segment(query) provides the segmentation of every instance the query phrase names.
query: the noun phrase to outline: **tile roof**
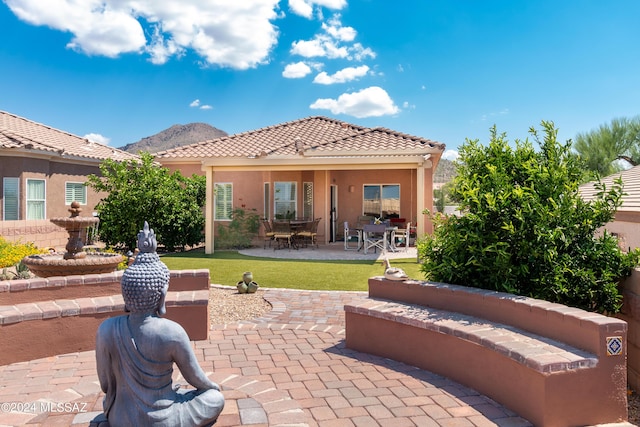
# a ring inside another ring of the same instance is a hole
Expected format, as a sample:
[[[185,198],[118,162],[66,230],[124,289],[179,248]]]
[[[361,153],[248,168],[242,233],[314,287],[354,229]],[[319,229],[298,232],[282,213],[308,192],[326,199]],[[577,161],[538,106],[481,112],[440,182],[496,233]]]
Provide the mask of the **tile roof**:
[[[0,110],[0,150],[9,149],[36,151],[56,155],[62,158],[77,158],[86,160],[101,161],[108,158],[119,160],[137,159],[138,156],[98,143],[52,128]]]
[[[224,137],[188,145],[156,153],[156,159],[235,157],[248,157],[270,155],[284,156],[297,154],[302,148],[306,155],[323,152],[324,155],[334,153],[338,155],[346,152],[365,151],[370,153],[375,151],[382,155],[399,154],[406,151],[427,153],[441,151],[445,148],[444,144],[382,128],[366,128],[322,116],[314,116]]]
[[[633,211],[640,212],[640,165],[629,169],[606,177],[601,180],[606,186],[606,188],[611,188],[615,179],[622,178],[623,184],[623,192],[625,193],[622,198],[623,204],[618,210],[621,211]],[[595,197],[596,191],[594,186],[594,182],[591,182],[580,186],[580,192],[583,198],[587,200],[591,200]]]

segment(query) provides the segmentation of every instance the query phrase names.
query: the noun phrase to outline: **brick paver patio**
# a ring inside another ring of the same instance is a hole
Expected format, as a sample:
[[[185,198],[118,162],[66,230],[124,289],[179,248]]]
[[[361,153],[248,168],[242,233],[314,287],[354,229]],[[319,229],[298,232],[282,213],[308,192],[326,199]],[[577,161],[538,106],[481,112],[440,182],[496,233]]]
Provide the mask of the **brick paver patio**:
[[[265,291],[265,298],[273,304],[273,311],[262,318],[244,322],[214,326],[208,340],[195,342],[194,346],[199,362],[212,379],[222,385],[227,404],[216,425],[221,427],[236,426],[394,426],[529,426],[528,422],[486,397],[443,377],[394,361],[350,350],[344,347],[344,304],[367,295],[360,292],[323,292],[269,289]],[[0,426],[86,426],[101,409],[102,394],[99,389],[93,350],[0,366],[0,402],[4,402],[0,416]],[[175,382],[185,383],[176,372]],[[423,351],[438,351],[427,347]]]

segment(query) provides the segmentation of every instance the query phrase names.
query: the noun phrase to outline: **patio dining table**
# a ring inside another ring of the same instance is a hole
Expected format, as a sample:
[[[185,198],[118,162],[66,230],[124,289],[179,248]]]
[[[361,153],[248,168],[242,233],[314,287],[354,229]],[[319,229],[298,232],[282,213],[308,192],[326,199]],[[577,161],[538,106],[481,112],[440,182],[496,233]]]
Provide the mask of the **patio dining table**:
[[[390,226],[386,224],[371,224],[369,225],[364,225],[362,229],[363,235],[363,241],[364,253],[367,254],[369,249],[373,248],[375,252],[379,247],[383,253],[387,251],[396,253],[397,249],[395,246],[395,231],[399,228],[396,226]]]

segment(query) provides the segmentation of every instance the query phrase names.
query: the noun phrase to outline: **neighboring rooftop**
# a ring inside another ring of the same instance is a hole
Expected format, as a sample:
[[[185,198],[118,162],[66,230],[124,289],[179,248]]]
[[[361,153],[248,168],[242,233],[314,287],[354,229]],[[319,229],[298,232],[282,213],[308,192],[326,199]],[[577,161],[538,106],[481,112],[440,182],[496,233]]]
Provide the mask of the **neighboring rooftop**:
[[[623,182],[623,192],[625,193],[622,198],[622,204],[618,211],[631,211],[640,212],[640,165],[630,169],[613,174],[602,179],[602,183],[605,184],[607,189],[610,189],[617,178],[621,178]],[[580,192],[585,200],[593,200],[597,192],[594,186],[594,181],[580,186]]]
[[[109,158],[116,160],[138,159],[138,156],[115,148],[80,137],[71,134],[0,110],[0,149],[4,153],[11,151],[22,153],[52,155],[67,159],[99,161]]]
[[[217,157],[245,157],[286,156],[299,154],[310,155],[321,152],[325,155],[333,153],[338,156],[359,152],[366,153],[380,152],[386,155],[396,153],[403,154],[409,152],[413,154],[444,151],[445,144],[383,128],[367,128],[347,123],[342,121],[320,116],[314,116],[224,137],[188,145],[156,153],[156,159],[197,159]]]

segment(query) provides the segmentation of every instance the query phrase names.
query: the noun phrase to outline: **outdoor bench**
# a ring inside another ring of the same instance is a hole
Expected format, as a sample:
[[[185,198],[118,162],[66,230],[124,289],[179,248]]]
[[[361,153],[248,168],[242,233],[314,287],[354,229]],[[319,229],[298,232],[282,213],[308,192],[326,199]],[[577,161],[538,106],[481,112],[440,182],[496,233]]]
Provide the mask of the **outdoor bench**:
[[[627,420],[626,383],[626,322],[605,316],[540,300],[473,288],[437,283],[414,281],[397,282],[377,277],[369,279],[369,298],[345,305],[346,329],[346,347],[400,361],[445,376],[485,394],[537,426],[573,426],[620,422]]]

